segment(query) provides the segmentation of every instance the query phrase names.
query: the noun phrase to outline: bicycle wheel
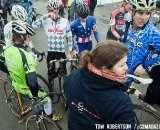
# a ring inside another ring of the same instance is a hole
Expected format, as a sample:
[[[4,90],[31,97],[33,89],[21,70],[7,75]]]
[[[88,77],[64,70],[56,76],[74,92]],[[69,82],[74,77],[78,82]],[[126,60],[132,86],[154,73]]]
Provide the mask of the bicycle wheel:
[[[60,97],[60,99],[63,110],[66,110],[64,111],[68,110],[67,100],[64,93],[63,83],[64,85],[65,76],[63,77],[59,77],[59,82],[60,90],[62,94]]]
[[[152,110],[149,109],[139,105],[135,104],[133,106],[135,114],[136,114],[136,119],[137,125],[144,124],[159,124],[160,122],[160,115]]]
[[[21,113],[19,108],[18,97],[16,92],[13,88],[11,84],[9,82],[5,82],[4,84],[4,88],[5,100],[13,114],[18,117],[21,117]]]
[[[62,130],[62,129],[57,122],[55,122],[51,119],[49,117],[43,116],[40,115],[37,121],[36,117],[37,119],[36,115],[32,115],[27,119],[26,124],[26,130]]]
[[[42,89],[43,90],[46,92],[49,92],[49,84],[47,80],[42,76],[39,74],[37,74],[37,80],[39,85]]]

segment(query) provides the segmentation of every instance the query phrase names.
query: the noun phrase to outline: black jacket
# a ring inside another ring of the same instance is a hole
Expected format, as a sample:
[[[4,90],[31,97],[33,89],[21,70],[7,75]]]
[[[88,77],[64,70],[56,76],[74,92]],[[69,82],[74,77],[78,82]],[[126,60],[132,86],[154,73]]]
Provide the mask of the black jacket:
[[[122,84],[102,77],[98,75],[88,71],[88,69],[84,68],[83,68],[72,73],[65,81],[64,87],[69,106],[68,119],[68,125],[69,129],[67,130],[96,130],[95,124],[104,124],[106,130],[106,125],[109,124],[131,124],[132,128],[130,129],[134,129],[135,120],[132,105],[132,103],[129,97],[123,90],[123,86]]]
[[[90,0],[90,7],[89,7],[91,11],[95,11],[94,10],[97,4],[97,0]]]

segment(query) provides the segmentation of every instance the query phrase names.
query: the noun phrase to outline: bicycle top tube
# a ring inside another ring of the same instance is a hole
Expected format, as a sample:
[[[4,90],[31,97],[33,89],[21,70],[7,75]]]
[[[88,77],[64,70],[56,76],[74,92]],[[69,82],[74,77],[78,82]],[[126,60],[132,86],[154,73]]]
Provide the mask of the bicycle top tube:
[[[69,62],[74,61],[78,61],[78,59],[59,59],[61,60],[54,59],[56,60],[52,60],[48,63],[51,64],[57,62],[62,62],[66,61]]]

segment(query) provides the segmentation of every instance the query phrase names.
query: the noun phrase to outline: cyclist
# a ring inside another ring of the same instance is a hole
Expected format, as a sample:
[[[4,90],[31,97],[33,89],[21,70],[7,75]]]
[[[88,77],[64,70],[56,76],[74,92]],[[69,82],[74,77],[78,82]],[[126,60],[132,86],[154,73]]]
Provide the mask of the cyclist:
[[[96,21],[94,17],[92,16],[88,16],[89,14],[89,7],[84,3],[79,3],[77,6],[77,15],[80,17],[74,21],[71,25],[71,29],[73,37],[73,39],[75,35],[76,37],[76,39],[78,47],[78,54],[80,55],[82,51],[87,50],[91,51],[92,49],[92,42],[91,37],[92,31],[93,31],[95,39],[96,39],[97,43],[100,41],[100,36],[98,32],[97,26],[96,25]]]
[[[44,29],[48,39],[48,53],[47,57],[48,75],[48,79],[51,84],[51,81],[52,73],[53,72],[55,68],[55,63],[54,66],[51,68],[53,69],[52,72],[51,73],[49,70],[49,62],[52,60],[59,59],[61,58],[66,59],[66,55],[69,60],[71,58],[71,54],[73,43],[72,38],[72,34],[70,30],[69,21],[66,19],[59,16],[59,8],[60,4],[58,0],[49,0],[46,5],[48,12],[49,13],[45,15],[41,18],[33,22],[32,25],[35,29],[36,28],[44,27]],[[67,54],[65,54],[65,43],[64,43],[66,39],[65,37],[67,37],[68,41],[69,51]],[[66,67],[66,63],[64,63],[64,67]],[[53,82],[52,83],[53,85]]]
[[[122,38],[124,34],[126,26],[126,23],[127,19],[125,19],[125,15],[129,13],[129,15],[132,15],[128,12],[130,12],[131,8],[131,5],[127,2],[125,1],[127,0],[124,0],[122,3],[122,7],[113,11],[111,14],[110,19],[110,26],[107,33],[106,39],[118,40],[122,41]],[[131,21],[129,20],[128,20],[129,22]]]
[[[123,90],[123,86],[122,82],[125,80],[126,76],[127,67],[126,63],[127,57],[127,51],[128,51],[127,47],[122,44],[117,44],[118,42],[111,40],[100,42],[95,48],[92,52],[86,51],[82,52],[79,61],[79,65],[80,69],[71,73],[64,83],[64,88],[68,103],[69,110],[68,113],[68,130],[97,130],[95,124],[103,124],[105,130],[107,124],[128,124],[132,127],[127,130],[133,130],[135,126],[135,115],[133,111],[131,99],[129,97]]]
[[[10,46],[4,50],[5,63],[6,65],[12,80],[12,85],[17,92],[25,96],[26,97],[36,99],[38,95],[39,96],[44,96],[45,94],[45,92],[40,89],[38,85],[36,73],[36,62],[32,55],[26,51],[26,45],[30,39],[31,36],[34,35],[34,32],[30,25],[26,23],[23,23],[19,21],[16,21],[12,23],[13,29],[13,42],[14,42],[12,46]],[[47,115],[52,118],[52,117],[55,118],[55,116],[53,116],[51,106],[51,101],[49,97],[47,97],[42,101],[44,105],[44,110],[46,114]]]
[[[145,71],[146,70],[151,78],[153,79],[153,82],[148,86],[147,91],[145,96],[143,95],[139,95],[140,99],[142,99],[146,102],[150,104],[154,104],[157,103],[160,105],[160,77],[159,78],[160,72],[160,32],[149,20],[151,16],[152,12],[155,8],[155,1],[153,0],[138,0],[140,1],[131,0],[131,4],[133,4],[133,10],[132,16],[133,20],[130,24],[129,28],[128,29],[127,39],[125,40],[125,44],[128,46],[129,50],[127,63],[129,70],[128,68],[128,73],[139,75],[142,75]],[[127,78],[127,82],[131,81]]]
[[[5,36],[6,47],[7,47],[11,45],[12,45],[13,41],[12,40],[12,34],[13,36],[12,29],[12,23],[17,20],[26,21],[27,21],[27,13],[25,9],[25,8],[20,5],[13,5],[11,10],[12,20],[4,26],[4,38]],[[29,44],[29,46],[34,53],[37,54],[38,57],[40,54],[34,47],[32,42],[30,39]]]

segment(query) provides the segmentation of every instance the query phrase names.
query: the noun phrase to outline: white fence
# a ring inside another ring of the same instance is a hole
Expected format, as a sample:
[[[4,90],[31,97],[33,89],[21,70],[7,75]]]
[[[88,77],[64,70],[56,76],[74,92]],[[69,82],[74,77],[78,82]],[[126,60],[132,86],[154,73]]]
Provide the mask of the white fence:
[[[97,5],[101,5],[109,3],[107,4],[109,4],[122,1],[123,0],[97,0]]]

